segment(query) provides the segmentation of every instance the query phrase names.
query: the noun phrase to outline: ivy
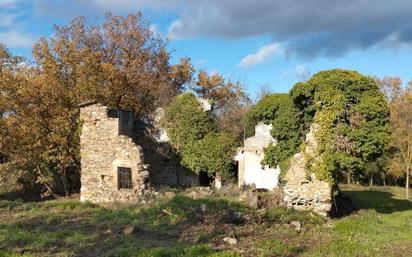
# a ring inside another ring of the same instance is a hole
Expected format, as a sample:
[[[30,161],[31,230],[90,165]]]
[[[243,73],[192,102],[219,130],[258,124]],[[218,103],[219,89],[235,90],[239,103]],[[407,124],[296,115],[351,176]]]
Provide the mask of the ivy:
[[[317,73],[309,81],[297,83],[288,94],[273,94],[262,99],[250,113],[248,122],[252,125],[261,121],[274,125],[271,134],[279,142],[266,148],[265,153],[264,163],[272,167],[279,165],[282,171],[286,170],[288,166],[288,160],[297,152],[304,148],[304,139],[312,124],[316,123],[318,127],[315,135],[318,145],[314,153],[305,153],[308,171],[316,174],[317,178],[332,184],[336,183],[337,172],[345,170],[352,170],[358,173],[365,172],[368,163],[372,162],[380,156],[388,145],[390,139],[389,114],[387,103],[376,82],[372,79],[353,71],[336,69]]]
[[[248,116],[248,123],[250,127],[254,129],[254,127],[257,123],[262,122],[273,125],[273,129],[271,130],[271,134],[278,142],[278,144],[268,146],[265,150],[265,157],[262,164],[267,164],[271,167],[281,166],[281,168],[286,168],[288,159],[298,150],[302,136],[300,132],[300,121],[298,109],[295,107],[289,94],[272,94],[266,96],[256,104],[256,105],[251,111]]]

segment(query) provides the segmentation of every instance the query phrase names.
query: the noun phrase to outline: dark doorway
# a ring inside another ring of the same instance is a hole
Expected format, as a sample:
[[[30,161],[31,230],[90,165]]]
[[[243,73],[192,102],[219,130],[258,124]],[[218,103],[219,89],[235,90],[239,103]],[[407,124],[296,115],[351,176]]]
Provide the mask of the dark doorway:
[[[239,161],[235,161],[233,165],[232,166],[232,171],[234,182],[235,183],[237,183],[238,182],[239,174],[238,175],[239,167]]]
[[[212,182],[212,178],[209,176],[207,172],[201,171],[199,174],[199,182],[200,186],[210,186]]]

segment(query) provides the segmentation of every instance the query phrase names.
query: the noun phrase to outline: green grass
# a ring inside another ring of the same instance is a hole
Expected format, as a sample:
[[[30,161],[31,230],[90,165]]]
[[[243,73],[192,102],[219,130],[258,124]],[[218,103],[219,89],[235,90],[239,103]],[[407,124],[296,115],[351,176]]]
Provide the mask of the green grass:
[[[355,187],[342,187],[346,194],[350,196],[360,209],[357,213],[335,221],[333,229],[328,232],[329,240],[325,243],[321,244],[306,255],[311,256],[412,256],[412,202],[401,198],[403,193],[401,189],[388,187]]]
[[[116,205],[106,208],[88,203],[82,204],[76,199],[63,199],[41,202],[26,202],[19,200],[0,200],[0,257],[31,256],[132,256],[172,257],[176,256],[223,257],[246,256],[340,256],[412,256],[412,202],[404,200],[402,189],[387,187],[346,187],[342,190],[355,201],[360,210],[346,217],[329,221],[310,212],[300,212],[279,208],[273,208],[263,211],[252,210],[236,200],[216,197],[195,200],[180,194],[170,199],[164,199],[146,206]],[[242,213],[247,219],[244,224],[232,224],[229,215],[237,212]],[[224,236],[236,237],[238,244],[231,246],[222,240]],[[293,221],[301,221],[302,229],[299,233],[289,224]]]
[[[90,204],[81,204],[76,200],[58,200],[35,203],[25,203],[21,201],[0,201],[1,214],[9,219],[0,221],[0,256],[12,256],[22,254],[22,256],[161,256],[239,256],[229,251],[215,250],[209,245],[192,242],[181,234],[189,236],[192,226],[197,225],[199,218],[208,217],[220,217],[222,212],[231,211],[247,212],[248,210],[245,206],[239,203],[217,198],[196,200],[183,196],[178,195],[172,199],[145,207],[125,206],[109,209]],[[201,217],[197,217],[200,204],[206,205],[206,210]],[[223,234],[218,229],[210,232],[216,236]],[[166,210],[173,215],[165,214],[162,210]]]

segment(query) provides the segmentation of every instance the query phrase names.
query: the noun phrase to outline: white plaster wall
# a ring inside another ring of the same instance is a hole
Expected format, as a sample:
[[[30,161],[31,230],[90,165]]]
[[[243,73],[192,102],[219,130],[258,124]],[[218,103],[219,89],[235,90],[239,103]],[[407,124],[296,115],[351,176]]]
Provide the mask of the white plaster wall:
[[[155,124],[154,124],[156,129],[156,133],[153,134],[153,138],[158,142],[168,142],[169,140],[169,138],[165,129],[163,129],[160,125],[160,121],[164,115],[164,109],[162,108],[157,108],[157,109],[154,114],[154,120]]]
[[[255,135],[252,137],[247,138],[244,143],[244,148],[249,149],[247,148],[252,148],[263,149],[263,148],[268,146],[269,144],[276,143],[276,140],[271,136],[270,131],[271,131],[273,126],[271,124],[269,125],[261,123],[260,123],[255,126]]]
[[[238,150],[238,154],[235,156],[235,160],[242,162],[243,165],[239,165],[239,169],[241,169],[238,174],[243,178],[239,177],[239,182],[248,185],[255,185],[256,188],[262,188],[271,190],[278,186],[278,178],[280,171],[280,169],[269,168],[268,166],[262,167],[261,163],[264,157],[264,148],[271,144],[277,144],[276,140],[272,137],[270,133],[272,125],[260,123],[255,126],[255,136],[246,139],[244,143],[244,147]]]
[[[244,161],[244,184],[249,185],[255,184],[256,188],[264,188],[270,190],[274,189],[278,184],[278,177],[281,170],[277,169],[269,168],[268,166],[262,167],[261,162],[263,158],[263,153],[259,152],[257,153],[250,151],[244,151],[243,155]]]

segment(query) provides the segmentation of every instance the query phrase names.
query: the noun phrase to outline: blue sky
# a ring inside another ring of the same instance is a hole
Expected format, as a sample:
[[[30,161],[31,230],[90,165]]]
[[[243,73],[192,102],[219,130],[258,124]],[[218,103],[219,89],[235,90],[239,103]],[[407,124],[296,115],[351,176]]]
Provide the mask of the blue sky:
[[[242,81],[253,98],[259,86],[266,84],[275,92],[286,92],[296,83],[321,70],[336,68],[353,69],[367,75],[382,77],[386,75],[399,76],[406,83],[412,76],[412,20],[409,16],[412,12],[412,1],[404,0],[353,0],[349,1],[335,0],[254,0],[212,0],[208,1],[158,0],[92,0],[88,1],[74,0],[0,0],[0,42],[5,43],[12,52],[30,58],[32,44],[41,36],[52,36],[54,24],[66,25],[74,16],[82,15],[100,19],[106,10],[122,15],[140,10],[156,32],[170,39],[169,49],[174,50],[172,62],[176,62],[180,57],[189,56],[196,67],[212,72],[219,72],[227,78]]]

